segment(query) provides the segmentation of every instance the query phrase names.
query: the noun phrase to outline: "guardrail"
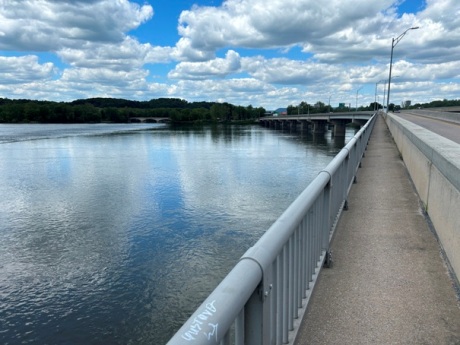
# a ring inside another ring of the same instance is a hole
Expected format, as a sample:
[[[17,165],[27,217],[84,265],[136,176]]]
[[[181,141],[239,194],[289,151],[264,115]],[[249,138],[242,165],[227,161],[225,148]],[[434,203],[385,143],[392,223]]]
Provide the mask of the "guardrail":
[[[448,108],[444,108],[447,109],[444,111],[440,110],[420,109],[422,110],[417,109],[405,110],[404,109],[402,113],[414,114],[414,115],[440,119],[445,121],[457,123],[460,123],[460,113],[458,112],[451,112],[447,111]]]
[[[294,339],[322,266],[331,264],[329,245],[342,210],[347,208],[347,196],[354,181],[358,167],[363,156],[377,115],[374,115],[274,223],[253,247],[249,249],[231,271],[169,341],[167,345],[190,344],[197,345],[220,344],[255,345],[278,344],[286,344]]]

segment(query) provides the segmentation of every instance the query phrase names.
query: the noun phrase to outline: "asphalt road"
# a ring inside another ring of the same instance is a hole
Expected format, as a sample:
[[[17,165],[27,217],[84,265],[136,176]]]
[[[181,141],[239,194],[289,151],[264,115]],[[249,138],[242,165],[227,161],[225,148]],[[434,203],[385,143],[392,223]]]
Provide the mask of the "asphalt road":
[[[406,120],[416,124],[433,132],[457,143],[460,144],[460,123],[450,122],[444,120],[438,119],[431,117],[421,116],[414,114],[406,112],[399,113],[394,114]]]

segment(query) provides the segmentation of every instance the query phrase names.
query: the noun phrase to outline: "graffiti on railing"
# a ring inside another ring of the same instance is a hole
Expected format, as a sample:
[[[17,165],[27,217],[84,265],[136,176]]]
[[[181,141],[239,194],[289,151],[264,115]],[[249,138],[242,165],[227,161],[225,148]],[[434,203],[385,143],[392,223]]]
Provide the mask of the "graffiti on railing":
[[[204,310],[193,319],[190,326],[188,331],[182,334],[182,338],[188,341],[193,341],[201,333],[209,340],[215,336],[217,342],[218,327],[218,323],[216,324],[207,321],[215,314],[217,310],[215,306],[214,307],[215,300],[206,305]]]

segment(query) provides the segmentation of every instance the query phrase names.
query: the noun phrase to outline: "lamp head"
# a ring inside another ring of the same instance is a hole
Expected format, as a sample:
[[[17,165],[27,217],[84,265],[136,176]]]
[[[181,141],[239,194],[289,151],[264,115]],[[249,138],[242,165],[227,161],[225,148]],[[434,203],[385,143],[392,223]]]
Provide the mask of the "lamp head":
[[[421,27],[417,26],[415,27],[411,27],[410,30],[413,30],[418,29]]]

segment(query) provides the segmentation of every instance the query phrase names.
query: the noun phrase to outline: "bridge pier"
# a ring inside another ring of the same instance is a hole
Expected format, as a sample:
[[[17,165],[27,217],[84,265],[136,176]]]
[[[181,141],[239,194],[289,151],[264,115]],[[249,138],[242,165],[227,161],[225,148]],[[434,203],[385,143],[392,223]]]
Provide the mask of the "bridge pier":
[[[342,120],[335,120],[330,122],[333,124],[333,135],[336,136],[345,136],[346,126],[346,121]]]

